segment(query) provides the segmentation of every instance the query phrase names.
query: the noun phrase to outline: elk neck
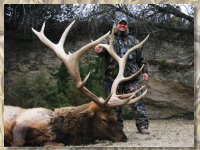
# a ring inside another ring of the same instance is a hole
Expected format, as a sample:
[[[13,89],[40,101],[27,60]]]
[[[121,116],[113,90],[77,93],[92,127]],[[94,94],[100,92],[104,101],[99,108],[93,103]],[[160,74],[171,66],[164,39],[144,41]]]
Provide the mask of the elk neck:
[[[101,108],[93,102],[89,102],[91,103],[84,104],[76,107],[64,107],[56,109],[55,109],[54,113],[54,117],[51,119],[50,124],[51,127],[56,136],[56,141],[61,142],[67,144],[78,144],[79,142],[83,144],[83,141],[85,141],[84,144],[92,142],[93,138],[91,129],[93,125],[93,117],[95,113],[95,111],[97,111]]]

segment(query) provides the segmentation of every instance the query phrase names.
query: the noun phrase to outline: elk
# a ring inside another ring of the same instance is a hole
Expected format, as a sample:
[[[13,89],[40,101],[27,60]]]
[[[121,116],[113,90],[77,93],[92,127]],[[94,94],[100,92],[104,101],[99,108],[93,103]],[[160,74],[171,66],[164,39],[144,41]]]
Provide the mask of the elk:
[[[55,52],[57,56],[65,65],[70,76],[78,89],[87,97],[91,100],[91,102],[75,107],[64,107],[53,110],[51,110],[44,108],[35,108],[29,109],[17,108],[13,106],[4,106],[4,140],[12,146],[31,146],[60,145],[79,145],[93,143],[97,140],[110,140],[114,142],[124,142],[128,139],[117,121],[117,117],[112,107],[115,107],[130,104],[135,102],[142,98],[148,92],[144,84],[140,89],[130,92],[132,93],[118,95],[116,91],[118,86],[120,83],[131,79],[141,72],[143,66],[134,74],[129,77],[123,77],[125,65],[128,55],[136,49],[141,47],[148,39],[149,35],[139,44],[129,49],[122,59],[115,53],[112,44],[114,33],[114,26],[111,34],[109,32],[96,40],[81,48],[75,52],[66,54],[63,47],[65,39],[70,29],[75,22],[74,20],[66,29],[62,35],[57,45],[53,43],[44,35],[45,23],[43,25],[40,32],[39,32],[32,28],[33,31],[42,42]],[[99,44],[104,47],[114,59],[118,62],[119,66],[118,74],[112,85],[111,94],[105,99],[97,96],[85,87],[85,84],[89,77],[90,73],[86,76],[84,80],[82,81],[79,70],[79,63],[83,55]],[[109,36],[110,34],[110,44],[100,44],[102,40]],[[142,94],[136,94],[140,92]]]

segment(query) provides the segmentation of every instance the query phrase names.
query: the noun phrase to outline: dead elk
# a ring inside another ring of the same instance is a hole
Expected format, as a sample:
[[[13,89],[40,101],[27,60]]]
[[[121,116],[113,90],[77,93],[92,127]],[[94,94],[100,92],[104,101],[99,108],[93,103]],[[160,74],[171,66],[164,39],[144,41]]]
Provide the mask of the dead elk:
[[[93,48],[109,35],[109,32],[103,36],[83,47],[73,53],[66,54],[63,47],[65,39],[70,29],[75,21],[73,21],[66,29],[61,37],[60,41],[56,44],[53,43],[44,35],[45,23],[44,23],[40,32],[33,29],[33,31],[43,43],[50,47],[63,62],[68,70],[70,76],[74,82],[76,87],[86,96],[92,100],[92,102],[75,107],[65,107],[52,110],[41,108],[23,109],[17,110],[16,107],[8,106],[4,106],[4,128],[6,129],[6,133],[4,137],[5,141],[9,141],[12,146],[34,146],[57,145],[63,145],[61,143],[68,145],[79,145],[93,143],[97,140],[110,140],[116,142],[122,142],[127,141],[127,138],[117,121],[117,117],[112,108],[115,107],[133,103],[142,98],[146,93],[148,89],[142,90],[146,87],[144,85],[139,89],[130,93],[119,95],[117,93],[117,88],[120,83],[131,79],[141,72],[143,67],[134,74],[129,77],[123,77],[125,64],[129,54],[143,45],[148,38],[148,36],[139,44],[129,49],[122,59],[115,53],[112,45],[114,34],[114,27],[110,36],[110,44],[101,44],[118,63],[119,67],[118,75],[114,81],[111,90],[111,94],[105,99],[97,96],[87,89],[84,85],[89,77],[90,72],[83,81],[80,76],[79,67],[79,63],[82,56],[87,52]],[[13,115],[11,120],[9,115],[11,111]],[[140,92],[142,94],[136,94]],[[12,111],[16,109],[16,112]]]
[[[53,111],[43,108],[38,108],[26,109],[22,112],[15,118],[15,122],[14,127],[11,128],[13,135],[11,146],[43,146],[51,142],[58,143],[62,143],[66,145],[80,145],[85,144],[94,143],[96,139],[103,140],[110,140],[115,142],[126,141],[127,137],[126,136],[118,124],[116,116],[112,109],[108,108],[102,108],[97,105],[93,102],[76,107],[65,107],[57,109]],[[8,106],[3,107],[7,112],[15,107]],[[5,139],[9,138],[8,141],[11,141],[10,135],[5,134]]]

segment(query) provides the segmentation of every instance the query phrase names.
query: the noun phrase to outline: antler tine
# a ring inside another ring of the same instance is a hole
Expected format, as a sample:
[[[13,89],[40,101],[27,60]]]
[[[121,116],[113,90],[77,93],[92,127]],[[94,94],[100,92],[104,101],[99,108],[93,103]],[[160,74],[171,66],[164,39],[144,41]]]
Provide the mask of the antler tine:
[[[94,41],[93,41],[90,43],[79,49],[78,51],[74,52],[74,56],[75,54],[76,56],[79,61],[81,57],[87,52],[93,48],[100,43],[101,43],[101,41],[107,37],[110,33],[110,31],[106,33],[106,34]]]
[[[137,97],[130,100],[127,104],[128,105],[134,103],[139,100],[145,96],[148,90],[147,88],[142,94]]]
[[[90,71],[88,74],[80,85],[79,84],[77,88],[80,88],[84,86],[88,79],[90,75]]]
[[[118,95],[116,96],[120,99],[122,99],[133,98],[134,94],[133,96],[134,92],[137,93],[144,89],[146,86],[147,85],[142,85],[139,89],[135,90],[130,93]]]
[[[112,44],[114,40],[114,33],[116,29],[116,24],[114,22],[113,26],[110,38],[109,40],[110,46],[114,46]]]
[[[131,79],[138,75],[143,69],[144,67],[144,63],[141,68],[135,73],[128,77],[126,77],[122,78],[120,82],[126,81]]]
[[[110,107],[116,107],[124,105],[126,105],[134,103],[139,100],[143,97],[144,97],[147,92],[147,88],[140,96],[138,96],[134,98],[133,97],[139,92],[146,87],[144,84],[141,88],[136,91],[135,91],[131,93],[128,94],[131,95],[127,98],[122,100],[116,97],[114,98],[116,99],[111,99],[113,100],[108,102],[110,103],[106,104]],[[120,94],[119,96],[121,96]]]
[[[106,49],[111,56],[115,59],[115,61],[119,63],[120,58],[115,52],[113,46],[113,44],[112,44],[114,40],[114,33],[116,28],[116,24],[113,24],[112,32],[111,33],[109,37],[109,45],[107,44],[99,44],[99,46],[101,46]]]
[[[45,24],[45,22],[44,22],[40,31],[41,32],[36,31],[33,27],[32,30],[43,43],[49,47],[54,50],[56,46],[57,45],[53,43],[47,38],[46,37],[44,34]]]
[[[75,19],[65,30],[62,35],[58,43],[59,44],[55,44],[48,39],[44,34],[45,24],[45,22],[44,22],[40,32],[39,32],[32,28],[32,30],[38,37],[43,43],[53,50],[60,59],[66,64],[67,58],[66,60],[67,55],[64,50],[63,46],[67,35],[69,31],[75,22]]]
[[[110,93],[109,95],[104,102],[104,105],[106,105],[110,99],[113,93]]]
[[[59,45],[63,46],[67,35],[68,35],[68,33],[75,22],[75,19],[65,30],[62,35],[59,42],[58,41],[58,45]]]
[[[143,46],[143,45],[148,39],[150,35],[148,34],[146,38],[141,42],[128,50],[124,56],[123,58],[125,62],[126,61],[130,53],[139,48]]]

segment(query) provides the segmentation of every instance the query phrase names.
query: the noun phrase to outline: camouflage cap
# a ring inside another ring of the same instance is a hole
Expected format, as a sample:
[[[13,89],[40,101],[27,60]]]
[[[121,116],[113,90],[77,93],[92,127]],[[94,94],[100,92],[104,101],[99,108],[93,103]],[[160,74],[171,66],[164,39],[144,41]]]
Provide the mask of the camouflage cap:
[[[127,19],[124,17],[122,18],[117,19],[116,24],[118,24],[122,22],[126,22],[124,23],[128,24]]]

